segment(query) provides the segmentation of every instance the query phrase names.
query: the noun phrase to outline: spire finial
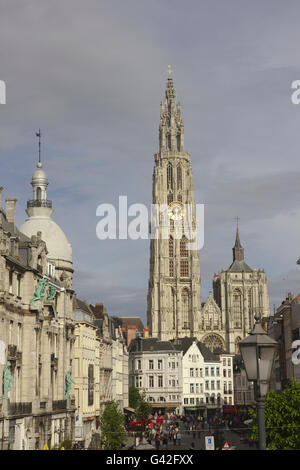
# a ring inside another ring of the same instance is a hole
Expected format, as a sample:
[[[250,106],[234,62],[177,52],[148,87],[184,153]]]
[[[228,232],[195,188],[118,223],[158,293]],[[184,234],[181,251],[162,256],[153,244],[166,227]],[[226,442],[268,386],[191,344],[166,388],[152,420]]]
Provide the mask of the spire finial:
[[[38,133],[36,133],[36,135],[39,139],[39,158],[38,165],[40,168],[41,164],[41,131],[40,128]]]
[[[168,70],[169,78],[171,78],[172,72],[172,70],[171,65],[168,65]]]
[[[240,241],[239,230],[239,226],[238,224],[240,219],[238,216],[235,218],[237,222],[236,229],[236,235],[235,244],[233,248],[233,261],[238,260],[236,261],[240,261],[244,260],[244,250],[242,246]]]

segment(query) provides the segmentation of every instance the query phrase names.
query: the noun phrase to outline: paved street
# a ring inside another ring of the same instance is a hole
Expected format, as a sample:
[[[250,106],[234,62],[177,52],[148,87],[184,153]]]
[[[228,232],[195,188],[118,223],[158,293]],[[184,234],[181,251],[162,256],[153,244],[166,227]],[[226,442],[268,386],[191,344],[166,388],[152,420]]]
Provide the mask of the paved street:
[[[209,429],[204,429],[199,432],[198,431],[190,432],[186,431],[182,422],[179,422],[179,427],[182,438],[181,444],[174,446],[173,441],[169,441],[168,446],[168,450],[174,450],[178,449],[183,450],[187,450],[191,449],[192,441],[195,445],[195,450],[205,450],[205,436],[209,435]],[[237,450],[256,450],[255,446],[250,447],[249,445],[245,443],[240,440],[240,435],[230,430],[223,429],[224,438],[224,442],[227,441],[230,446],[235,446]]]

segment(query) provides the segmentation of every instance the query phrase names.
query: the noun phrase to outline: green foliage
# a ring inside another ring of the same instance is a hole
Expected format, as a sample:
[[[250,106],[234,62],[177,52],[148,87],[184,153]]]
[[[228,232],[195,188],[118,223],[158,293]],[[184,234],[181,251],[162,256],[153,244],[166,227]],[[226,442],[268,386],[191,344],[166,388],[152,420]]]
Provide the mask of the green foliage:
[[[136,418],[149,418],[150,415],[152,411],[152,406],[146,401],[145,397],[145,393],[141,393],[136,387],[133,386],[129,388],[129,406],[135,409]]]
[[[290,378],[291,385],[278,394],[273,389],[266,395],[265,416],[267,443],[267,448],[279,450],[300,450],[300,385],[292,378]],[[257,410],[250,410],[250,416],[253,420],[251,432],[251,436],[252,440],[258,440]]]
[[[72,449],[72,440],[70,438],[66,437],[63,442],[60,443],[59,448],[60,450],[62,446],[65,450],[69,450]]]
[[[152,411],[152,406],[142,398],[139,403],[136,409],[136,417],[139,418],[149,418],[150,415]]]
[[[141,396],[139,391],[136,387],[132,386],[130,387],[129,388],[129,407],[133,408],[135,409],[138,405],[142,397]]]
[[[125,420],[125,415],[120,411],[116,402],[112,402],[107,405],[101,417],[101,429],[102,443],[104,446],[104,450],[121,450],[123,442],[126,440],[126,433],[124,428]]]

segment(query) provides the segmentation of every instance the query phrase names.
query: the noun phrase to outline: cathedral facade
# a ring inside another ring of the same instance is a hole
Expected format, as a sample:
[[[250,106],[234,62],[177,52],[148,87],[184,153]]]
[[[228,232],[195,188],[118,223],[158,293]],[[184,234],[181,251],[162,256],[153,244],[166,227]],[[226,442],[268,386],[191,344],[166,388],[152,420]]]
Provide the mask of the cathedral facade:
[[[154,156],[155,163],[153,175],[152,203],[161,207],[155,234],[151,226],[152,236],[150,247],[150,271],[147,304],[147,318],[150,336],[166,340],[187,337],[196,337],[213,352],[224,351],[231,353],[238,353],[238,342],[247,336],[253,325],[254,313],[259,312],[262,318],[269,316],[269,301],[265,271],[250,268],[244,259],[244,250],[241,244],[238,226],[233,251],[233,261],[229,268],[215,275],[213,281],[213,292],[204,303],[201,299],[201,283],[199,253],[198,249],[190,249],[197,226],[191,159],[190,154],[184,149],[184,125],[182,117],[180,103],[176,104],[173,80],[169,75],[165,93],[165,101],[161,103],[159,133],[159,151]]]

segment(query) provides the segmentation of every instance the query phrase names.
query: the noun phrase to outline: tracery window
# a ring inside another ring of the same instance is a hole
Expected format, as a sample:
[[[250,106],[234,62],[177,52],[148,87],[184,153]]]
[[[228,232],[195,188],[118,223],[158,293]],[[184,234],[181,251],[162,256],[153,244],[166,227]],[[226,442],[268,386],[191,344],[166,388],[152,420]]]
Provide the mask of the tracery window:
[[[171,164],[169,163],[167,167],[167,188],[169,189],[173,189],[173,168]]]

